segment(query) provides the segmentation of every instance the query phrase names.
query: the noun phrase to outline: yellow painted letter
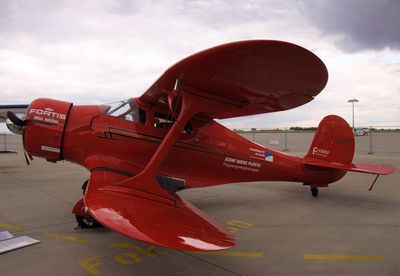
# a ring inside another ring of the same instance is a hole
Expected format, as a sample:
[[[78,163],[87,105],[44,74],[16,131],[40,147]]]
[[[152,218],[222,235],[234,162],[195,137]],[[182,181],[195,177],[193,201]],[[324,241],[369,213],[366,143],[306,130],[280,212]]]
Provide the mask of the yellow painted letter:
[[[133,253],[124,253],[116,256],[115,259],[118,263],[125,265],[131,265],[135,263],[140,262],[141,258],[141,257]]]
[[[79,262],[81,266],[82,266],[89,272],[93,275],[96,275],[100,273],[100,270],[96,267],[103,265],[103,262],[102,262],[98,260],[104,257],[100,256],[95,256],[90,258],[82,260]]]

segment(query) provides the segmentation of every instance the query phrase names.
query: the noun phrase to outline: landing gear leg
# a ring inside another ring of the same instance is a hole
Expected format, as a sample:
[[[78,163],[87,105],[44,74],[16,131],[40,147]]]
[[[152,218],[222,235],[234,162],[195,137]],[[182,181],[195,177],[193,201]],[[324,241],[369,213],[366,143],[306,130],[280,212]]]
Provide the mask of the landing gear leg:
[[[82,188],[83,194],[84,196],[87,189],[88,181],[90,180],[87,180],[83,183]]]
[[[102,225],[89,215],[88,214],[82,215],[75,214],[76,222],[77,220],[78,224],[77,228],[98,228],[102,226]],[[82,187],[83,195],[85,195],[87,189],[88,181],[87,179],[83,184]]]
[[[311,193],[313,197],[318,197],[319,193],[318,188],[316,187],[311,187]]]

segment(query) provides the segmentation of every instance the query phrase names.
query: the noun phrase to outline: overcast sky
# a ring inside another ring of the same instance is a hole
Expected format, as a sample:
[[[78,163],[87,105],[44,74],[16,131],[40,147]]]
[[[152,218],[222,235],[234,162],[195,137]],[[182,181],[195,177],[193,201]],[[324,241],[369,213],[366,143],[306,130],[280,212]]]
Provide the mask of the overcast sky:
[[[38,97],[47,97],[71,101],[76,104],[103,103],[139,96],[171,65],[192,53],[227,42],[250,39],[269,39],[289,41],[309,49],[323,60],[329,71],[328,86],[311,102],[294,110],[228,120],[222,122],[231,127],[253,127],[264,128],[290,126],[316,126],[325,115],[337,114],[351,122],[351,105],[346,101],[356,97],[360,102],[356,104],[356,125],[367,126],[400,126],[400,1],[375,0],[345,1],[205,1],[172,0],[168,1],[111,1],[107,0],[79,1],[36,1],[0,0],[0,104],[27,103]]]

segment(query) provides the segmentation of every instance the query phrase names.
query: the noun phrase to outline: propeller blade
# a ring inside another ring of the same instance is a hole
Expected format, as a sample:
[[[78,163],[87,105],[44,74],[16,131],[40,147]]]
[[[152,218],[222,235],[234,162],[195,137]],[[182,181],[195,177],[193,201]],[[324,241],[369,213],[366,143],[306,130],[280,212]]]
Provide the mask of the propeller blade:
[[[7,114],[8,119],[13,123],[18,126],[25,126],[26,122],[20,118],[14,113],[10,111],[8,111]]]

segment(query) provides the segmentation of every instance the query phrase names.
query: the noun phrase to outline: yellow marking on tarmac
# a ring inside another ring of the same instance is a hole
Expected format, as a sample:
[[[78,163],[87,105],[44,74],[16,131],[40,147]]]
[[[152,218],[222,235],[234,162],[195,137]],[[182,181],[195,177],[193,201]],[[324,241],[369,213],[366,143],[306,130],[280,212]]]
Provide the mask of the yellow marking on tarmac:
[[[264,256],[263,252],[256,252],[236,251],[222,251],[206,252],[202,252],[184,251],[190,254],[201,255],[221,256],[237,257],[256,258],[260,258]]]
[[[19,231],[23,228],[22,227],[18,225],[14,225],[0,222],[0,229],[9,230]]]
[[[125,265],[131,265],[137,263],[141,261],[141,257],[133,253],[122,253],[124,254],[120,254],[116,256],[115,255],[115,260],[119,263]]]
[[[99,261],[99,259],[104,258],[101,256],[95,256],[93,257],[79,261],[79,264],[86,270],[93,275],[97,275],[101,273],[101,271],[96,267],[103,265],[103,262]]]
[[[41,234],[43,235],[41,236],[53,238],[60,239],[68,241],[76,242],[85,244],[90,242],[91,241],[87,238],[82,237],[78,236],[71,236],[62,234],[50,233],[45,232]]]
[[[229,232],[234,233],[238,232],[240,228],[241,229],[246,229],[254,227],[255,226],[251,223],[243,221],[237,220],[230,220],[226,222],[227,226],[225,227],[227,228]]]
[[[311,254],[304,254],[304,259],[309,260],[341,260],[360,261],[382,261],[384,260],[384,256],[370,256],[364,255],[366,256],[360,255],[331,255]]]
[[[165,254],[166,253],[161,253],[157,251],[155,246],[150,246],[150,247],[146,249],[139,246],[134,243],[130,242],[123,242],[119,243],[113,243],[112,246],[114,248],[130,249],[134,249],[140,252],[149,257],[156,257],[156,256],[161,254]]]
[[[254,225],[250,223],[238,220],[229,220],[231,221],[227,221],[227,223],[228,225],[240,228],[250,228],[254,227]]]
[[[225,227],[227,228],[229,232],[234,233],[238,232],[240,230],[238,228],[230,226]]]

